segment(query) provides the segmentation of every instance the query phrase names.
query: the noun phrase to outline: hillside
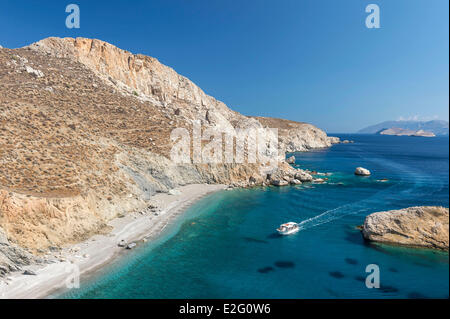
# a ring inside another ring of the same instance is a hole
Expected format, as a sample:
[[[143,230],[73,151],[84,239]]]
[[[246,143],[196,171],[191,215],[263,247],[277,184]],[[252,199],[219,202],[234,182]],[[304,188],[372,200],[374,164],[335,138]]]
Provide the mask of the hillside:
[[[7,244],[0,247],[0,262],[13,269],[11,260],[26,253],[22,248],[34,253],[44,252],[50,247],[57,247],[86,239],[94,234],[109,231],[108,222],[120,215],[147,208],[153,195],[158,192],[166,192],[181,185],[197,183],[216,183],[240,186],[266,183],[266,175],[261,172],[262,163],[192,164],[178,164],[170,160],[170,152],[173,145],[170,135],[174,128],[184,128],[192,133],[193,122],[200,122],[203,128],[232,134],[236,128],[261,128],[267,124],[274,124],[268,119],[247,117],[230,109],[223,103],[206,94],[192,82],[151,57],[132,54],[100,40],[48,38],[21,49],[0,48],[0,233]],[[280,161],[277,174],[296,174],[284,161],[283,150],[292,151],[331,146],[330,140],[323,131],[311,125],[289,121],[293,126],[294,143],[289,142],[289,128],[282,128]]]

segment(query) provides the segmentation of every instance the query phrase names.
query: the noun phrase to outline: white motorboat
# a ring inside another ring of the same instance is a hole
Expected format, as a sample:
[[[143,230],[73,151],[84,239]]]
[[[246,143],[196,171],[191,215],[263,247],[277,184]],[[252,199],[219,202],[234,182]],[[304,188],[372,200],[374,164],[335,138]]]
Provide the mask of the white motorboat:
[[[293,222],[288,222],[288,223],[281,224],[279,228],[277,228],[278,233],[282,235],[290,235],[295,233],[299,231],[300,229],[299,225],[297,223]]]

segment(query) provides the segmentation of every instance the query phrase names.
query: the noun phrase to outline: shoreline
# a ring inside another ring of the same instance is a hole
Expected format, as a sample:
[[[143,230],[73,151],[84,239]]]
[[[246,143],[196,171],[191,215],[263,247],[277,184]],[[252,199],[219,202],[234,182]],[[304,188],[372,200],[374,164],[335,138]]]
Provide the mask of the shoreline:
[[[158,202],[161,209],[158,214],[133,212],[128,214],[124,217],[111,220],[108,224],[114,228],[108,234],[96,235],[83,242],[65,247],[61,251],[60,260],[52,264],[34,265],[27,266],[22,268],[33,272],[37,275],[25,275],[21,272],[12,273],[0,280],[0,299],[30,299],[51,298],[53,293],[66,289],[66,281],[73,276],[74,270],[77,266],[81,282],[85,279],[81,278],[91,276],[105,266],[125,255],[126,248],[118,247],[119,240],[124,240],[128,243],[135,242],[151,241],[159,238],[168,225],[171,224],[191,206],[200,199],[212,193],[226,189],[227,185],[192,184],[176,188],[180,194],[159,193],[154,195],[151,199]]]

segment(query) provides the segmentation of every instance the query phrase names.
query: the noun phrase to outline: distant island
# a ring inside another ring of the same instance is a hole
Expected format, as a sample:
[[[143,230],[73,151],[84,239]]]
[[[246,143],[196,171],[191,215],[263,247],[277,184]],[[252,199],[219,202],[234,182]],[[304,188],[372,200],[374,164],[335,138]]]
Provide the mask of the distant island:
[[[413,131],[415,130],[404,129],[396,127],[392,127],[394,128],[384,129],[378,132],[377,134],[384,135],[405,136],[429,137],[434,137],[436,136],[433,132],[429,131],[421,130]]]
[[[372,134],[395,135],[418,136],[432,136],[431,133],[435,136],[449,136],[449,122],[441,120],[433,120],[431,121],[387,121],[374,125],[361,129],[356,133],[363,134]]]

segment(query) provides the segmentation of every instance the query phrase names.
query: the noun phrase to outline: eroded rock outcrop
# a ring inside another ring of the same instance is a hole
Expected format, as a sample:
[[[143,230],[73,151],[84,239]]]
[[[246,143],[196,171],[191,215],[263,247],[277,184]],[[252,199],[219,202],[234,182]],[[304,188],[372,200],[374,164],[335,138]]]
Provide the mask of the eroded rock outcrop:
[[[33,255],[16,245],[12,243],[10,243],[3,229],[0,226],[0,277],[12,271],[17,271],[21,270],[23,266],[30,265],[31,263],[40,262]]]
[[[425,207],[412,207],[399,210],[394,210],[374,213],[366,217],[363,227],[362,233],[367,240],[392,244],[448,250],[449,246],[449,209],[442,207],[423,206]]]

